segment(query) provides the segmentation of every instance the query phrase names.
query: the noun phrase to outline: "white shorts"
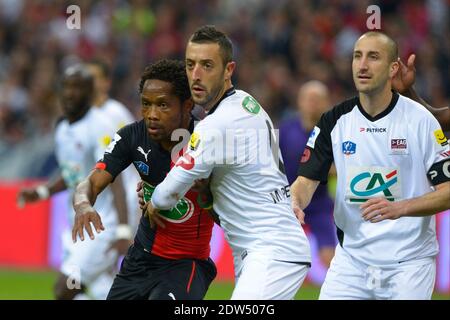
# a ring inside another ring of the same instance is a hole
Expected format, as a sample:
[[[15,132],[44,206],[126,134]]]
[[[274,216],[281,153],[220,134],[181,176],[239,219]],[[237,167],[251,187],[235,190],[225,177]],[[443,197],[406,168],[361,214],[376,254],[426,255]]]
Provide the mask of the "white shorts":
[[[99,234],[95,233],[95,239],[91,240],[85,231],[85,241],[78,240],[74,245],[71,236],[71,230],[66,230],[63,234],[63,261],[60,270],[62,273],[69,277],[68,285],[70,281],[71,285],[82,284],[89,288],[94,282],[97,279],[104,273],[109,275],[116,270],[117,254],[116,250],[108,250],[115,239],[115,228],[110,227],[103,231]],[[100,281],[110,288],[113,283],[106,281]],[[107,297],[98,296],[94,296],[95,299],[101,299]]]
[[[402,263],[394,266],[384,267],[377,267],[366,265],[356,260],[343,250],[341,246],[337,244],[336,253],[332,261],[324,282],[321,288],[319,299],[324,300],[338,299],[342,300],[371,299],[414,300],[430,300],[434,287],[436,272],[436,262],[434,257],[430,257]]]
[[[294,262],[289,262],[276,260],[262,253],[249,253],[242,262],[243,266],[239,274],[236,279],[236,284],[231,299],[234,300],[289,300],[293,299],[304,280],[310,267],[307,265]]]

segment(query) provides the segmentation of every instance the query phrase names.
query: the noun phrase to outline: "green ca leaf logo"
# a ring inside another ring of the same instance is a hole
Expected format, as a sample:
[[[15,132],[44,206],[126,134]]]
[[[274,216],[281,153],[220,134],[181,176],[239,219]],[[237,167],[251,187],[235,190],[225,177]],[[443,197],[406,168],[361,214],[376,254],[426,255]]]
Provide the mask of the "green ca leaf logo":
[[[350,202],[363,202],[367,201],[370,197],[382,192],[386,199],[390,201],[394,201],[395,199],[392,193],[389,188],[390,188],[398,182],[397,171],[398,170],[394,170],[383,176],[381,173],[376,173],[364,172],[358,175],[353,178],[350,184],[350,189],[353,194],[359,198],[349,198]]]
[[[191,200],[185,198],[181,198],[177,203],[175,207],[170,210],[162,210],[158,213],[166,220],[173,223],[181,223],[186,221],[193,215],[194,209],[194,205]],[[149,184],[144,182],[143,186],[144,194],[144,201],[146,202],[150,201],[152,195],[155,189],[155,187]]]

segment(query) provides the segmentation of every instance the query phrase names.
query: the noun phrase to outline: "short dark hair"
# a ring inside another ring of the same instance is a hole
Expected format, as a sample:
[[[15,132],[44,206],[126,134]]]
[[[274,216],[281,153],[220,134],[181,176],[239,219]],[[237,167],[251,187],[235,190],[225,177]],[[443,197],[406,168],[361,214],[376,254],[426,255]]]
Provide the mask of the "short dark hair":
[[[381,37],[385,39],[388,47],[388,55],[390,62],[394,62],[398,61],[399,54],[398,50],[398,46],[396,42],[388,35],[382,31],[374,30],[373,31],[369,31],[364,33],[360,38],[364,36],[367,37],[377,37],[375,36]]]
[[[190,98],[191,94],[187,77],[184,62],[176,60],[170,60],[164,59],[156,62],[147,66],[142,74],[141,79],[139,85],[139,93],[142,93],[145,81],[151,79],[155,79],[167,82],[172,84],[173,89],[174,93],[180,100],[182,102]]]
[[[233,57],[233,46],[231,40],[222,32],[218,30],[212,25],[207,25],[201,27],[196,30],[190,38],[189,41],[195,43],[217,43],[220,48],[224,65],[232,61]]]
[[[105,78],[109,78],[111,75],[111,69],[108,63],[105,61],[99,58],[94,58],[96,59],[89,60],[87,63],[87,65],[93,65],[99,67],[102,73],[102,74]]]

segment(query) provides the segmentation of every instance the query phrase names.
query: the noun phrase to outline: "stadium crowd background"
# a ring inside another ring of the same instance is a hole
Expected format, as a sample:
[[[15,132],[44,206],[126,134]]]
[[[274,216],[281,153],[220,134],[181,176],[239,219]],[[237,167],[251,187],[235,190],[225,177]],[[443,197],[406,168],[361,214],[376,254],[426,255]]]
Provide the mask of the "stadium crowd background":
[[[68,1],[22,0],[0,0],[0,179],[43,178],[49,176],[56,167],[53,151],[53,129],[61,113],[57,94],[59,76],[64,68],[73,63],[99,57],[111,64],[113,84],[111,95],[122,102],[139,118],[139,103],[137,91],[140,74],[147,64],[161,58],[183,58],[186,39],[196,27],[205,24],[214,24],[229,34],[236,48],[235,56],[238,66],[233,82],[237,87],[251,92],[270,114],[275,123],[294,112],[298,87],[306,81],[313,79],[321,80],[330,88],[332,104],[354,95],[355,91],[351,75],[351,54],[354,42],[366,29],[367,7],[373,3],[381,7],[381,27],[398,42],[403,60],[412,52],[417,54],[416,65],[417,69],[416,90],[434,106],[449,105],[450,79],[449,2],[445,0],[407,1],[280,0],[276,1],[244,0],[187,0],[75,1],[81,7],[81,30],[69,30],[66,25]]]

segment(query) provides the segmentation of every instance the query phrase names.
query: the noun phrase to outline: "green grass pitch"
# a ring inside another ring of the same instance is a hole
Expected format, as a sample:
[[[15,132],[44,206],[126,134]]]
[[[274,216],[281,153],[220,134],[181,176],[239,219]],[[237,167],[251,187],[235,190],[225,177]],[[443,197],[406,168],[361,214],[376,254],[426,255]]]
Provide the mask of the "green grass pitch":
[[[52,271],[30,271],[2,268],[0,271],[0,300],[10,299],[11,300],[44,300],[53,299],[53,292],[52,294],[53,285],[56,279],[56,272]],[[211,286],[205,298],[212,300],[229,300],[234,284],[230,282],[221,282],[215,281]],[[295,297],[299,300],[314,300],[318,298],[319,292],[319,288],[310,284],[304,284]],[[434,294],[432,299],[445,300],[450,300],[450,295]]]

